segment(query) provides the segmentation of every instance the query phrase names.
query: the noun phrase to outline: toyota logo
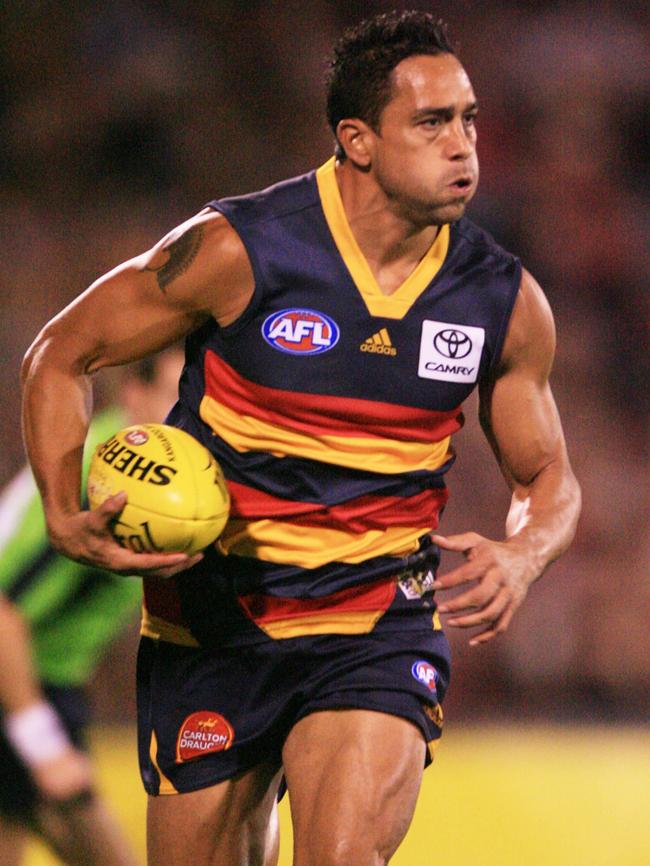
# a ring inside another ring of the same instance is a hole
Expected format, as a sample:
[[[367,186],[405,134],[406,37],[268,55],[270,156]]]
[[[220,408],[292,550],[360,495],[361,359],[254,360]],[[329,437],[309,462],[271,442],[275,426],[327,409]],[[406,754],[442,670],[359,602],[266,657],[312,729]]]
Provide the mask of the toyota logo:
[[[445,357],[452,359],[461,359],[467,356],[470,352],[472,348],[472,341],[464,332],[449,328],[438,332],[434,338],[433,345],[438,352]]]

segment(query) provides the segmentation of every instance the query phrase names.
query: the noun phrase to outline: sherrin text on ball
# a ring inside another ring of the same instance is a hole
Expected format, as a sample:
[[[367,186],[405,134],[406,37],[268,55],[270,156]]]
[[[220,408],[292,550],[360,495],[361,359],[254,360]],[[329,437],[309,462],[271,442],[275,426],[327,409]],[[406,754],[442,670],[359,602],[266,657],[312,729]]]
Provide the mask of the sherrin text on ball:
[[[127,504],[112,525],[113,535],[121,545],[137,552],[181,551],[193,554],[205,548],[217,538],[227,522],[230,504],[229,493],[220,467],[210,452],[196,439],[184,431],[167,425],[153,423],[125,427],[97,447],[91,461],[87,485],[90,508],[97,508],[109,497],[123,491],[127,494]]]

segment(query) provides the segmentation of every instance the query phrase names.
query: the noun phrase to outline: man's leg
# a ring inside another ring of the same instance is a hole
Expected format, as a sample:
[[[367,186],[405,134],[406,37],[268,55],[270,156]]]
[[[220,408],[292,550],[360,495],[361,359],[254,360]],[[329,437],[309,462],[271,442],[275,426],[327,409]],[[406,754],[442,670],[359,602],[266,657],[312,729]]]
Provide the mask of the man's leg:
[[[93,795],[62,803],[42,802],[35,807],[35,831],[55,852],[63,861],[71,866],[136,866],[137,861],[116,821],[99,797]]]
[[[285,773],[290,796],[294,831],[294,866],[382,866],[387,863],[404,837],[411,822],[421,782],[426,747],[422,733],[412,722],[391,715],[367,710],[342,709],[315,712],[298,721],[287,739],[283,753]]]
[[[23,826],[13,820],[9,820],[3,816],[0,816],[0,863],[3,866],[18,866],[21,862],[24,849],[27,839],[27,833]]]
[[[205,789],[183,794],[150,797],[148,802],[147,831],[148,862],[149,866],[238,866],[276,866],[278,853],[277,832],[276,795],[281,775],[277,768],[264,764],[237,777]]]

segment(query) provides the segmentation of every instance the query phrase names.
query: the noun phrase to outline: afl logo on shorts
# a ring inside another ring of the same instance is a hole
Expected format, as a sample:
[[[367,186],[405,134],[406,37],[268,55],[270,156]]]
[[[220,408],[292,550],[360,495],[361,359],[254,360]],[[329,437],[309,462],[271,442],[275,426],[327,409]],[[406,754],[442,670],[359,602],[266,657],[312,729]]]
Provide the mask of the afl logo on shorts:
[[[425,685],[431,691],[436,691],[436,682],[438,675],[436,670],[431,664],[423,660],[421,660],[414,663],[411,670],[413,677]]]
[[[325,352],[334,347],[339,340],[340,332],[339,327],[331,318],[320,312],[307,309],[286,309],[268,316],[262,326],[262,334],[266,342],[274,348],[285,353],[299,355],[313,355]]]

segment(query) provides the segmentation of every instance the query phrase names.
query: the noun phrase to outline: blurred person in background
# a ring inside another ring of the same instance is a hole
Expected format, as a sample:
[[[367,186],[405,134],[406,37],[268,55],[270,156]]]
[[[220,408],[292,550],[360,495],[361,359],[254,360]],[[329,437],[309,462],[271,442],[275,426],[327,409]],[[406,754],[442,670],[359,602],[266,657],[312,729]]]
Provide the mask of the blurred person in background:
[[[449,626],[479,629],[470,642],[480,646],[506,630],[531,585],[568,546],[575,530],[580,498],[548,380],[555,345],[552,316],[539,286],[514,258],[463,215],[477,187],[476,98],[442,27],[425,13],[379,16],[347,34],[337,48],[329,86],[328,115],[337,140],[336,156],[316,171],[254,195],[215,201],[144,254],[112,271],[45,328],[28,354],[24,367],[26,443],[44,496],[52,539],[72,557],[145,576],[145,606],[139,664],[140,766],[148,794],[148,845],[150,864],[260,864],[268,847],[268,825],[283,772],[291,798],[296,863],[309,866],[387,863],[409,827],[425,766],[442,732],[442,702],[449,679],[449,652],[437,612],[450,613]],[[187,369],[170,422],[192,433],[214,451],[230,484],[234,513],[217,547],[191,559],[183,554],[134,554],[117,546],[108,527],[126,500],[118,494],[92,514],[79,509],[75,458],[87,424],[84,406],[91,372],[150,353],[187,334]],[[479,386],[482,425],[513,495],[503,542],[468,532],[446,538],[433,534],[447,495],[443,476],[454,461],[448,440],[462,425],[461,402]],[[440,548],[462,552],[468,562],[435,578]],[[436,608],[432,592],[455,587],[462,593]],[[56,437],[48,430],[56,407]]]
[[[41,501],[28,466],[6,486],[0,497],[0,864],[10,866],[20,863],[29,832],[41,837],[65,862],[77,866],[133,866],[136,861],[112,816],[96,793],[84,739],[89,716],[83,688],[112,639],[129,623],[142,601],[142,584],[68,559],[49,546]],[[162,420],[176,398],[182,359],[182,351],[174,347],[125,369],[115,404],[97,414],[90,427],[84,455],[84,477],[95,446],[126,425]]]

